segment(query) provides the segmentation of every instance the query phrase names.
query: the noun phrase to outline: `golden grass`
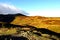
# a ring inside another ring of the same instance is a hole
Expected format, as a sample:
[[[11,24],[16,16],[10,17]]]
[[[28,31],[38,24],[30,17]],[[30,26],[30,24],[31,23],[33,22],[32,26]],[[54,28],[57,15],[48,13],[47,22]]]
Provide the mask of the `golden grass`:
[[[5,28],[0,28],[0,34],[3,35],[15,34],[17,32],[16,28],[9,28],[11,29]]]
[[[16,19],[12,21],[11,24],[20,25],[25,25],[25,24],[33,26],[39,28],[46,28],[55,32],[60,33],[60,18],[58,17],[47,17],[35,16],[27,16],[29,17],[22,16],[18,16],[15,18]]]

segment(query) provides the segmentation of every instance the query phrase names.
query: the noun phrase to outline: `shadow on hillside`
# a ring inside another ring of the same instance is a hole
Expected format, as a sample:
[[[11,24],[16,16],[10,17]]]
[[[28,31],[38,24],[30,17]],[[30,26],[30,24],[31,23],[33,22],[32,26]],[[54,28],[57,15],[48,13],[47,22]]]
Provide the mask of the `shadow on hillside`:
[[[53,31],[43,28],[37,28],[39,29],[34,29],[37,30],[39,32],[41,32],[43,34],[55,35],[55,36],[60,37],[60,33],[57,33]]]
[[[7,23],[3,25],[5,28],[12,28],[10,27],[15,28],[30,28],[31,32],[35,30],[38,32],[41,32],[43,34],[55,35],[55,36],[60,37],[60,33],[57,33],[47,29],[43,28],[37,28],[33,26],[27,25],[24,26],[20,25],[16,25]],[[40,35],[40,36],[42,35],[38,33],[34,33]],[[0,25],[1,27],[1,23]]]
[[[8,14],[6,15],[0,14],[0,22],[5,22],[9,23],[14,20],[16,16],[26,16],[20,13],[16,13],[18,14]]]
[[[2,35],[1,37],[0,35],[0,40],[28,40],[28,38],[22,36],[18,37],[9,35]]]

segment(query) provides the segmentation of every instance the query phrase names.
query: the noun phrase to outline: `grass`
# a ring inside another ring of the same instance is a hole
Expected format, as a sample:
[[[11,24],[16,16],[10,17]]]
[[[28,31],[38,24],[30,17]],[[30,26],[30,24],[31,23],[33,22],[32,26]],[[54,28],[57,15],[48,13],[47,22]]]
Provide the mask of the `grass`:
[[[9,28],[11,29],[5,28],[0,28],[0,34],[2,35],[6,35],[13,34],[17,33],[17,32],[16,28]]]
[[[25,24],[33,26],[37,28],[46,28],[50,30],[55,32],[60,33],[60,16],[59,18],[55,17],[45,17],[37,16],[33,16],[23,17],[19,17],[19,16],[15,18],[11,23],[11,24],[20,25],[25,25]],[[52,26],[53,25],[55,26]]]

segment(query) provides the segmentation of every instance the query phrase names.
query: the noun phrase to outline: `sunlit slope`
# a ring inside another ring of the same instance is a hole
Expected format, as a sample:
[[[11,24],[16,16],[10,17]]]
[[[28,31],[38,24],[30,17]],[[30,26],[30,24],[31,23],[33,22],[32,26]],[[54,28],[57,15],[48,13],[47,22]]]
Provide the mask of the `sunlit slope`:
[[[26,16],[28,17],[24,16],[19,16],[15,17],[15,18],[11,23],[11,24],[20,25],[29,25],[39,28],[45,28],[51,30],[55,32],[60,33],[60,18],[58,17],[47,17],[35,16]]]

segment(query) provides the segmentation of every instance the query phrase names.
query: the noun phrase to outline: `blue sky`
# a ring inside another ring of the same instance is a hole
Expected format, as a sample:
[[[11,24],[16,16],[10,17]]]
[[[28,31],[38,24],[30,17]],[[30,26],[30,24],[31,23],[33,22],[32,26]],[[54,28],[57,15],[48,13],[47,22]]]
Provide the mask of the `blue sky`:
[[[57,14],[60,14],[60,0],[0,0],[0,3],[10,4],[16,7],[17,8],[21,9],[27,12],[31,15],[37,15],[46,16],[44,15],[48,16],[60,16],[60,15]],[[54,14],[55,14],[56,15],[54,15]]]

